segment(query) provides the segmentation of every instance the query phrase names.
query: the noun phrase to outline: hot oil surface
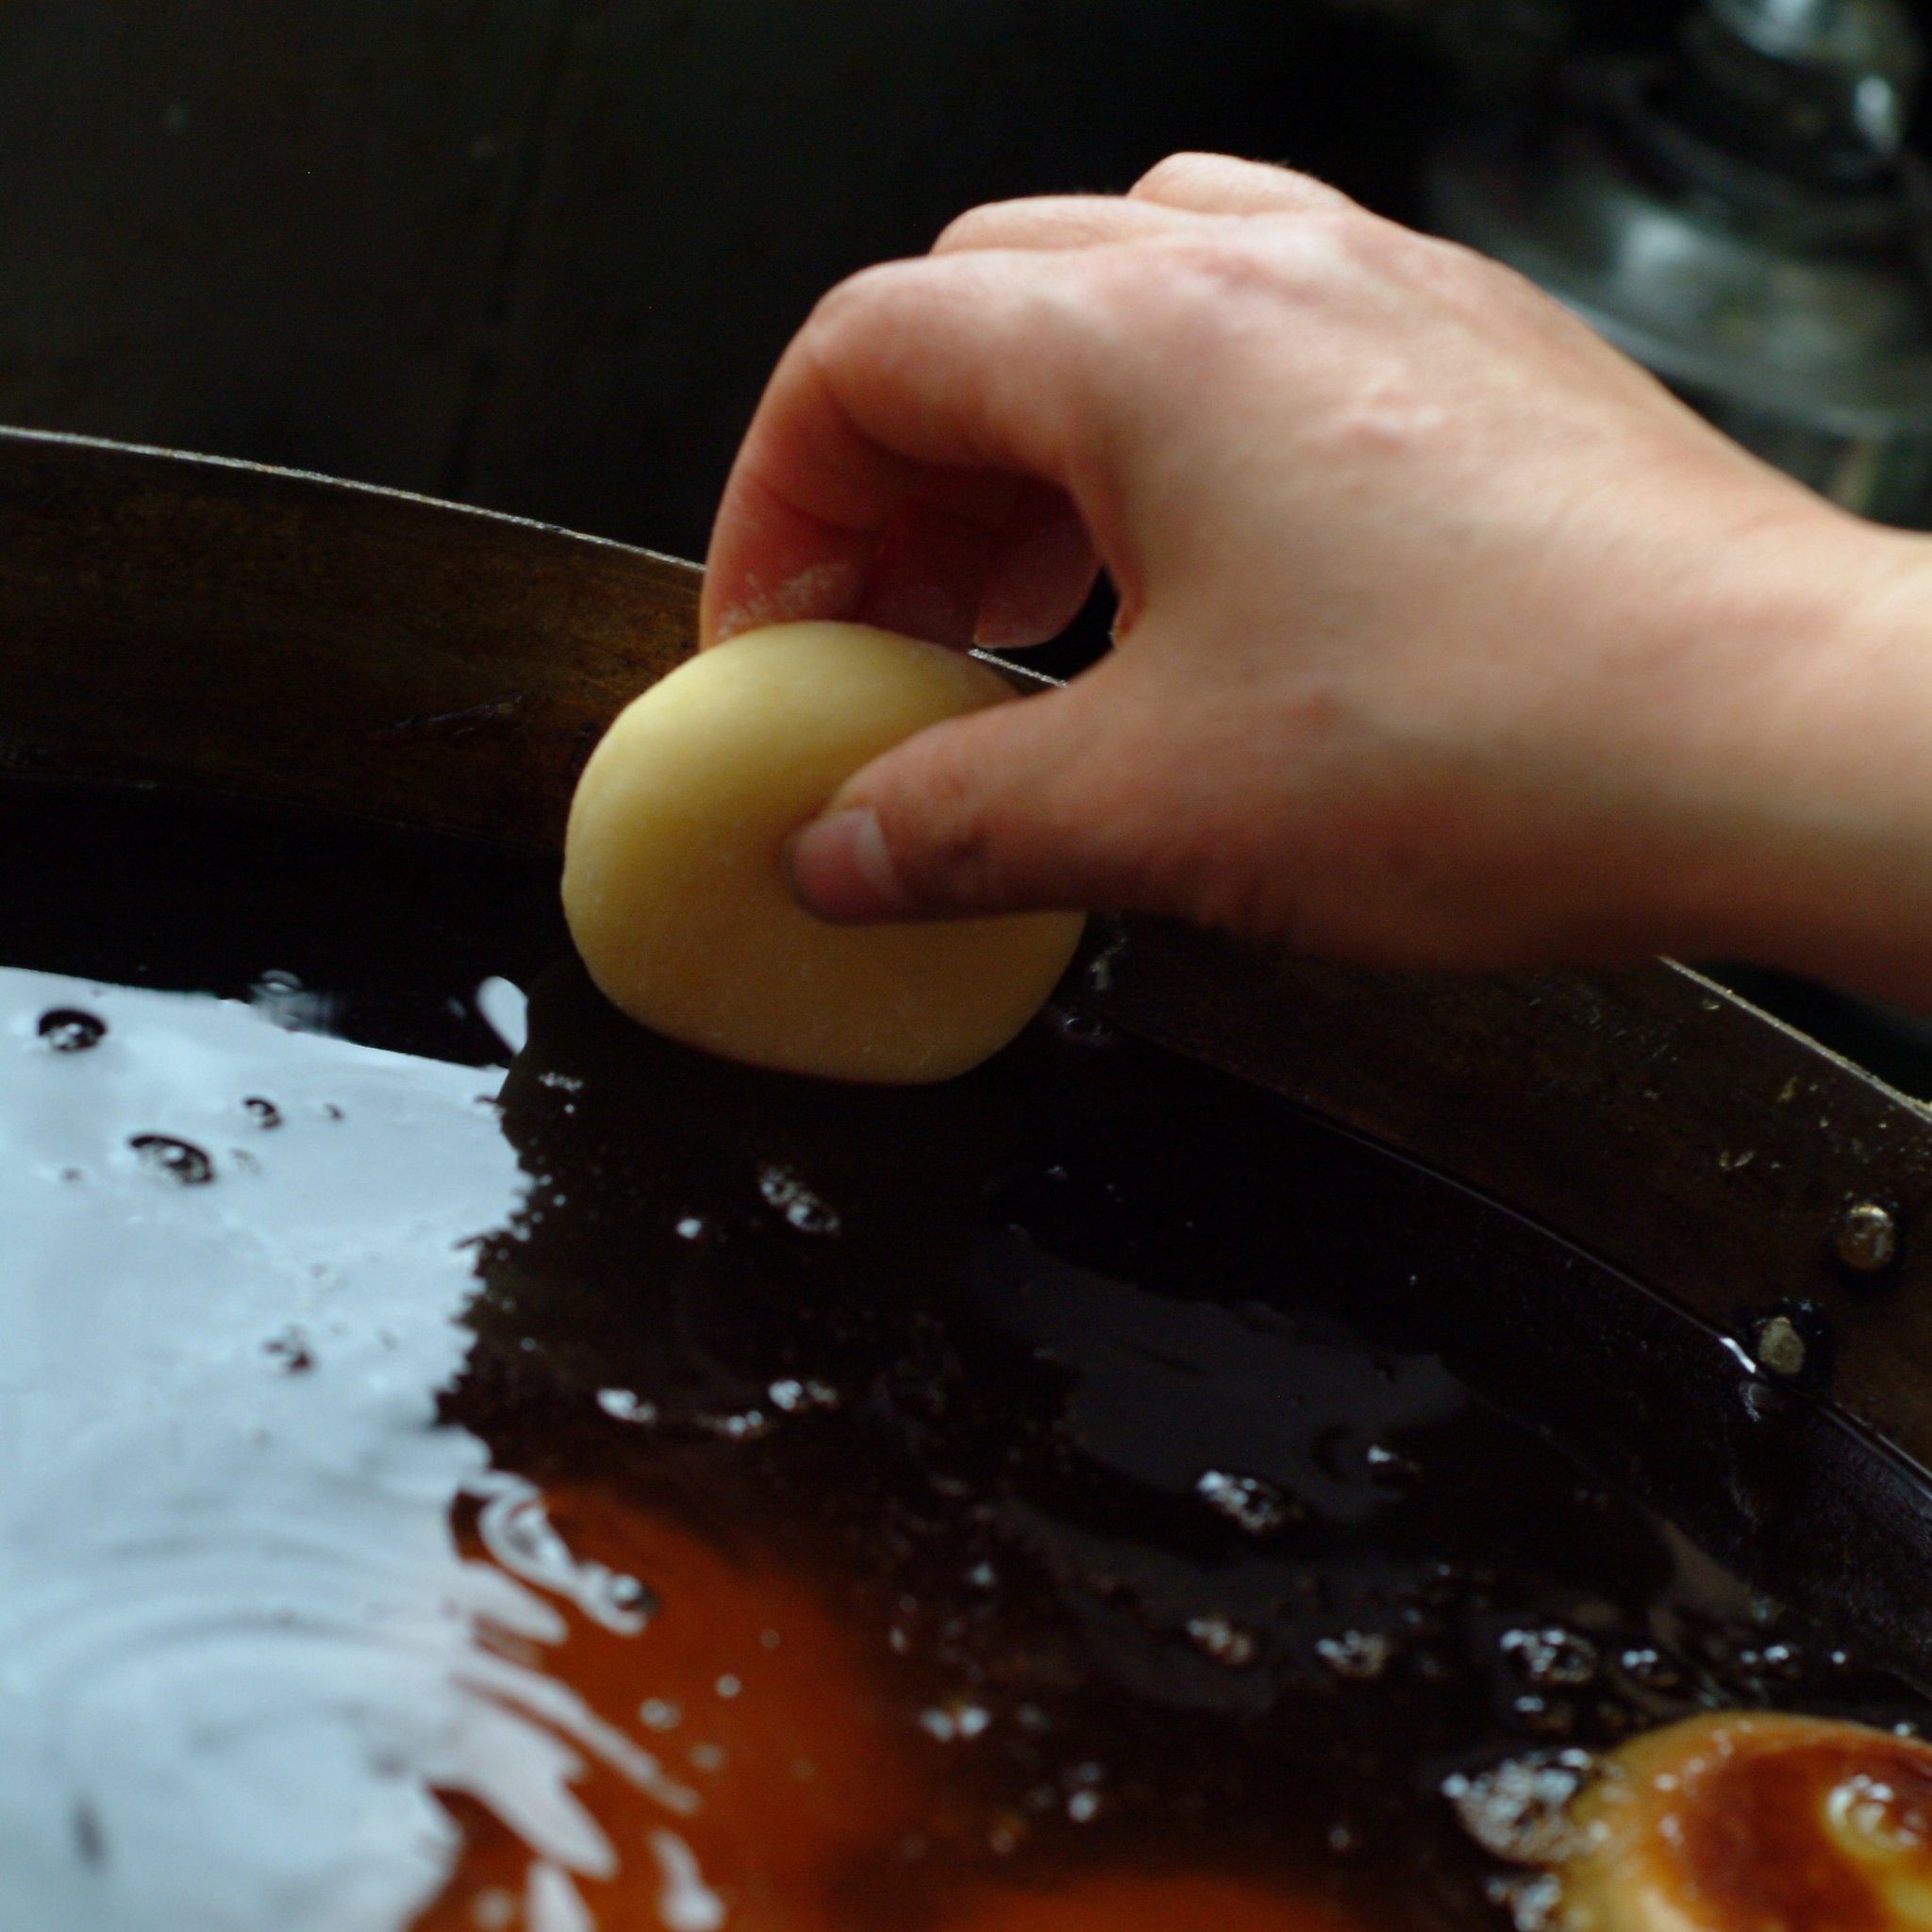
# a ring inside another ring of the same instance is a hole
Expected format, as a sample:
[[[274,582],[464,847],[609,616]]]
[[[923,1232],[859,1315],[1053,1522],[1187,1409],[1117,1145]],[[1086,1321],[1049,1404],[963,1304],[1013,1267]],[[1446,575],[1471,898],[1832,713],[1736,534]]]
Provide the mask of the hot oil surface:
[[[1892,1723],[1924,1714],[1914,1695],[1724,1574],[1521,1420],[1549,1360],[1496,1341],[1494,1310],[1604,1291],[1604,1278],[1511,1221],[1269,1100],[1057,1011],[981,1074],[939,1091],[879,1093],[758,1075],[667,1045],[616,1017],[567,958],[544,864],[403,834],[158,797],[12,785],[0,906],[0,991],[10,1256],[0,1267],[0,1426],[21,1478],[0,1510],[0,1688],[20,1772],[0,1779],[0,1914],[53,1927],[218,1926],[668,1926],[672,1932],[1071,1932],[1139,1920],[1186,1932],[1499,1925],[1522,1815],[1455,1777],[1535,1753],[1597,1746],[1708,1703],[1776,1703]],[[528,1038],[506,1079],[485,1071],[513,1002],[493,980],[529,990]]]

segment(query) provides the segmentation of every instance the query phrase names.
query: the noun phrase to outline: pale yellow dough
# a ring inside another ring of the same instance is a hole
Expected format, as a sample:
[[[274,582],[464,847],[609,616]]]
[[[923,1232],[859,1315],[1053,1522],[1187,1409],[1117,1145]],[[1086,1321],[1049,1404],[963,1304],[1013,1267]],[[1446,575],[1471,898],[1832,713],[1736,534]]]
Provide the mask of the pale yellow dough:
[[[903,924],[838,927],[812,917],[792,897],[781,865],[784,845],[864,763],[927,725],[1014,695],[995,672],[958,653],[857,625],[806,622],[748,633],[689,660],[628,706],[597,747],[580,780],[568,824],[563,890],[566,917],[591,976],[615,1005],[654,1029],[734,1060],[821,1076],[895,1084],[941,1081],[970,1070],[1011,1040],[1040,1008],[1074,953],[1083,921],[1064,912]]]

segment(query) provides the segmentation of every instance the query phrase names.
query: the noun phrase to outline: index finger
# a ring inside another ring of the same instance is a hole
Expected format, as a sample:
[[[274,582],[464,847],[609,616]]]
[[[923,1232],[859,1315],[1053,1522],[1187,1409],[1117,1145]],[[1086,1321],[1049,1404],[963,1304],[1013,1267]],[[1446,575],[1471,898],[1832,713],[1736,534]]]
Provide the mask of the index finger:
[[[741,445],[714,523],[700,618],[706,643],[763,624],[805,618],[849,618],[860,612],[883,536],[902,511],[924,497],[954,495],[971,515],[977,492],[1011,501],[1011,479],[1029,479],[1065,492],[1117,573],[1131,561],[1119,557],[1094,442],[1093,376],[1099,325],[1081,263],[1089,258],[991,250],[890,264],[857,275],[825,298],[780,360]]]

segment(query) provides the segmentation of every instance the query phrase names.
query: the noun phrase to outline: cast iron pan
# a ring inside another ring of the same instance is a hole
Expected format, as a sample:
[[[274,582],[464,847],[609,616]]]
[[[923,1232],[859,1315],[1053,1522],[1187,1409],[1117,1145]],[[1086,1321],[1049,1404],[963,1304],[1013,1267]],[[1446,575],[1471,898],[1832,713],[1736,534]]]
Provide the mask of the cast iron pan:
[[[1123,1039],[1071,1085],[1162,1096],[1171,1142],[1111,1146],[1114,1200],[1181,1174],[1230,1229],[1218,1251],[1233,1273],[1265,1281],[1267,1255],[1291,1248],[1349,1280],[1383,1269],[1378,1308],[1488,1400],[1664,1516],[1735,1573],[1858,1638],[1910,1680],[1932,1683],[1932,1487],[1930,1243],[1920,1235],[1932,1195],[1932,1116],[1693,973],[1665,962],[1626,974],[1459,978],[1349,972],[1155,921],[1106,924],[1060,992],[1050,1025],[1062,1049]],[[541,895],[577,770],[614,710],[692,649],[697,572],[675,560],[515,520],[309,476],[60,437],[4,431],[0,455],[0,771],[62,787],[133,784],[351,816],[516,850]],[[575,1124],[544,1100],[621,1061],[658,1096],[710,1083],[701,1118],[759,1120],[759,1133],[824,1150],[824,1107],[786,1083],[651,1058],[562,967],[532,997],[530,1042],[511,1076],[508,1120],[532,1171],[567,1168]],[[594,1277],[597,1262],[541,1240],[488,1259],[465,1400],[508,1415],[528,1394],[527,1334],[540,1303],[550,1369],[591,1385],[612,1371],[558,1279]],[[850,1104],[837,1126],[860,1191],[929,1130],[942,1155],[918,1170],[943,1204],[977,1158],[959,1149],[1024,1135],[994,1079],[966,1142],[919,1098]],[[635,1191],[737,1157],[734,1126],[655,1134],[619,1121]],[[1010,1257],[992,1253],[967,1271],[1010,1329],[1037,1321]],[[949,1208],[919,1239],[941,1241]]]

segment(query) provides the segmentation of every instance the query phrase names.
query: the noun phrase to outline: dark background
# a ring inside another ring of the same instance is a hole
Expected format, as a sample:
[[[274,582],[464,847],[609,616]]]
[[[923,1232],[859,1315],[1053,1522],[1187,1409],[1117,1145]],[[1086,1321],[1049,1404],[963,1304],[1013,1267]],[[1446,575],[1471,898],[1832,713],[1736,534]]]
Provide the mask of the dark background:
[[[1119,188],[1175,146],[1214,148],[1306,165],[1388,211],[1410,213],[1417,160],[1458,99],[1533,88],[1538,60],[1564,40],[1659,42],[1681,8],[1672,0],[0,0],[0,421],[245,457],[444,494],[694,556],[737,437],[774,358],[818,292],[857,265],[922,248],[950,215],[978,200],[1032,192]]]

